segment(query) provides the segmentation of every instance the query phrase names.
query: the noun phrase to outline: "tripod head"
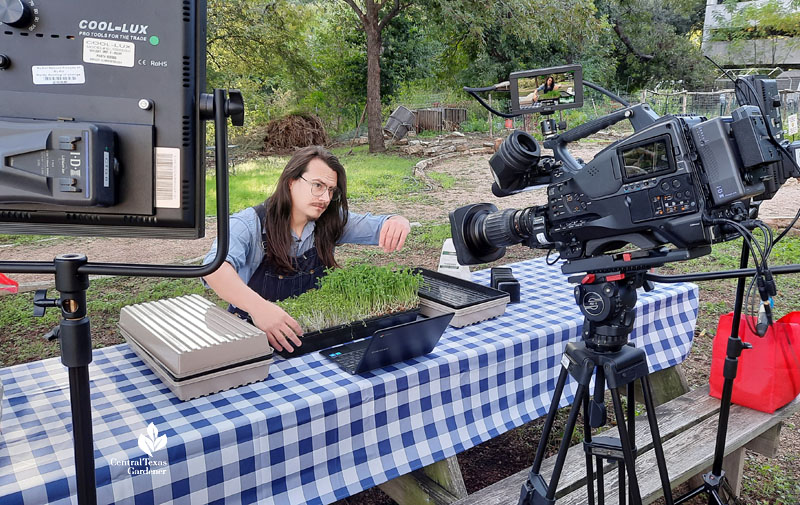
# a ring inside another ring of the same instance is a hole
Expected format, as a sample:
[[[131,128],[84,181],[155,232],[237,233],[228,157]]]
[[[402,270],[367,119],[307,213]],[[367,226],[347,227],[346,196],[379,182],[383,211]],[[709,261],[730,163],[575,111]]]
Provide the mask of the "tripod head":
[[[616,352],[628,343],[628,337],[633,327],[637,297],[637,289],[642,287],[647,291],[653,290],[653,283],[648,280],[650,270],[673,261],[683,261],[710,253],[710,247],[675,250],[663,247],[646,251],[642,250],[577,259],[568,260],[562,266],[562,272],[567,273],[589,272],[585,274],[569,276],[568,281],[577,285],[574,291],[576,302],[585,317],[582,337],[589,349],[603,353]]]
[[[576,302],[585,317],[582,336],[588,348],[598,352],[616,352],[626,345],[635,319],[635,306],[637,299],[637,289],[643,286],[647,292],[653,289],[653,284],[645,278],[647,270],[637,270],[629,272],[597,274],[591,273],[582,277],[578,276],[570,277],[569,282],[579,282],[574,291]]]

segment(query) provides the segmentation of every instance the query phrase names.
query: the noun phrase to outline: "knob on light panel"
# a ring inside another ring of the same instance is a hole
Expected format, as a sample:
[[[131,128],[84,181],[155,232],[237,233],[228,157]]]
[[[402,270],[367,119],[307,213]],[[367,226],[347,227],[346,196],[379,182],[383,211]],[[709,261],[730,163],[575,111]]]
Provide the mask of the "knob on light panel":
[[[28,3],[22,0],[0,0],[0,23],[19,28],[25,28],[31,25],[33,21],[33,13],[31,8]]]

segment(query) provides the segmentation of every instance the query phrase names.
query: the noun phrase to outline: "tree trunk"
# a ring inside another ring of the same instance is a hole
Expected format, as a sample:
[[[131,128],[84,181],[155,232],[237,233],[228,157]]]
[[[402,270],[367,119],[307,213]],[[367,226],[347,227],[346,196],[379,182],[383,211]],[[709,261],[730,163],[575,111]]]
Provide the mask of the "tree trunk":
[[[376,16],[368,20],[365,25],[367,52],[367,114],[368,130],[369,152],[374,153],[384,152],[386,148],[384,143],[381,110],[380,83],[380,55],[382,43],[378,27],[378,21]]]

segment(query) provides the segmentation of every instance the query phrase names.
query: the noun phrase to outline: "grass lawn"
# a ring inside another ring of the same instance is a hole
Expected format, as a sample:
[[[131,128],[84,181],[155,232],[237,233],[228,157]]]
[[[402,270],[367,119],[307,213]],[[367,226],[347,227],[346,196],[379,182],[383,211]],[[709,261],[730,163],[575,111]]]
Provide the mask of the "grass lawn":
[[[333,152],[341,161],[347,172],[347,193],[349,201],[362,201],[378,198],[406,198],[423,187],[423,181],[413,177],[413,168],[420,158],[401,157],[389,154],[371,154],[367,152],[368,146],[356,146],[351,154],[347,154],[350,148],[334,148]],[[272,156],[265,158],[257,158],[236,165],[236,174],[230,176],[230,211],[232,213],[262,202],[265,196],[274,192],[276,181],[291,156]],[[206,179],[206,215],[216,215],[216,177],[210,174]],[[437,173],[435,179],[446,187],[452,184],[452,178]]]

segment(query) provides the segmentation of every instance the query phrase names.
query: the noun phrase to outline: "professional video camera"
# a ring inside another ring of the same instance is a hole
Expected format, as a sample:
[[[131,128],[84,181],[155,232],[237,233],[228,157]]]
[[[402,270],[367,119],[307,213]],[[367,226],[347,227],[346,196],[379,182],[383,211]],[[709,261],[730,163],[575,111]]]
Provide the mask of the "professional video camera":
[[[603,503],[603,459],[617,462],[630,479],[630,503],[641,503],[634,462],[633,381],[641,382],[658,470],[667,505],[674,503],[647,376],[649,372],[645,352],[628,344],[628,337],[633,329],[638,288],[652,289],[650,268],[707,254],[715,242],[745,237],[739,268],[746,268],[749,252],[757,262],[755,271],[716,272],[705,278],[739,277],[731,336],[728,344],[720,422],[712,471],[704,476],[704,484],[674,502],[679,503],[703,491],[711,495],[708,502],[721,503],[720,488],[725,481],[722,464],[732,388],[739,356],[745,345],[737,336],[744,295],[744,276],[753,275],[766,315],[763,331],[771,321],[769,299],[776,291],[767,260],[773,244],[770,230],[757,220],[757,206],[751,202],[771,199],[788,177],[799,177],[800,142],[789,142],[783,138],[777,82],[759,75],[734,80],[739,107],[729,116],[711,119],[690,115],[658,115],[646,104],[631,105],[607,90],[581,79],[580,66],[568,66],[513,73],[510,77],[511,115],[498,112],[483,101],[477,92],[505,89],[506,83],[488,88],[464,88],[489,110],[505,118],[535,112],[546,114],[582,105],[582,83],[622,103],[626,107],[560,134],[567,126],[550,119],[541,121],[545,147],[553,150],[553,156],[543,156],[536,140],[525,132],[514,131],[489,161],[494,181],[492,192],[501,197],[546,184],[548,204],[500,211],[492,204],[471,204],[450,212],[451,231],[460,264],[486,263],[502,257],[507,245],[522,243],[530,247],[556,250],[564,261],[561,269],[575,285],[575,300],[584,316],[581,341],[566,344],[561,370],[531,471],[521,490],[519,505],[553,504],[558,483],[579,411],[583,410],[587,476],[595,475],[593,459],[597,461],[598,502]],[[549,485],[540,472],[547,442],[568,375],[579,383]],[[588,164],[574,158],[566,149],[567,144],[586,137],[627,118],[635,133],[605,148]],[[592,441],[591,429],[605,425],[604,385],[608,384],[614,404],[619,438],[599,437]],[[625,422],[618,389],[627,386],[629,411]],[[760,248],[749,232],[757,227],[765,232],[765,246]],[[594,496],[592,477],[587,480],[587,494]],[[594,377],[595,394],[590,400],[590,381]]]
[[[796,161],[800,142],[789,143],[783,137],[776,81],[760,76],[740,78],[735,92],[740,105],[730,116],[711,119],[690,115],[657,115],[647,104],[631,105],[544,141],[544,147],[553,149],[553,156],[542,156],[537,140],[523,131],[513,131],[489,162],[495,181],[491,189],[499,197],[547,184],[547,205],[500,211],[492,204],[467,205],[449,214],[459,263],[472,264],[494,261],[504,254],[505,246],[520,243],[536,248],[553,248],[567,261],[564,272],[612,270],[609,257],[588,263],[575,260],[596,259],[631,243],[640,250],[627,258],[663,256],[663,246],[673,244],[672,260],[678,250],[687,252],[679,257],[685,259],[706,253],[711,243],[737,237],[724,223],[745,221],[748,217],[748,200],[769,200],[789,177],[800,177]],[[627,118],[635,129],[632,135],[607,147],[587,164],[573,158],[566,148],[567,144],[586,137]],[[520,79],[531,80],[530,74],[542,76],[565,73],[566,66],[511,74],[511,110],[521,113],[549,111],[520,105]],[[571,80],[571,89],[581,100],[555,104],[563,108],[580,106],[582,97],[580,76]]]

